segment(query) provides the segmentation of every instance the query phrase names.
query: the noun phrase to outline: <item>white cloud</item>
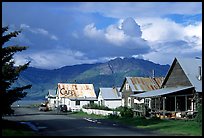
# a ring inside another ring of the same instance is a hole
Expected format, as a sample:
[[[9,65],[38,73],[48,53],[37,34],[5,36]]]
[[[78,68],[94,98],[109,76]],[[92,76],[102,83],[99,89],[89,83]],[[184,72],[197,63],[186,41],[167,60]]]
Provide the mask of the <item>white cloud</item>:
[[[51,50],[35,52],[31,53],[27,53],[15,54],[14,58],[15,60],[15,65],[20,65],[24,64],[29,61],[31,61],[31,62],[30,66],[40,68],[49,69],[53,69],[62,67],[66,65],[72,65],[86,63],[92,63],[97,61],[84,58],[84,54],[78,51],[73,51],[69,49],[58,49],[56,50]]]
[[[57,42],[58,38],[58,37],[52,34],[51,34],[46,30],[42,28],[31,28],[30,26],[25,24],[21,24],[20,27],[22,29],[28,30],[29,31],[35,34],[40,34],[48,37],[53,40],[56,40]]]
[[[199,22],[185,26],[168,19],[156,18],[140,18],[142,19],[138,19],[138,21],[141,26],[142,34],[142,38],[148,41],[148,43],[151,47],[151,48],[156,50],[144,55],[145,60],[146,59],[150,59],[155,62],[158,63],[164,63],[162,64],[169,63],[169,65],[174,58],[175,57],[190,57],[201,56],[202,50],[202,22]]]
[[[119,29],[118,27],[114,25],[110,25],[106,30],[105,37],[109,42],[114,44],[118,46],[122,46],[120,45],[124,46],[124,44],[127,40],[128,36],[125,35],[123,30]]]
[[[84,34],[89,37],[92,38],[98,38],[103,37],[103,31],[98,29],[98,31],[96,28],[94,23],[93,23],[91,24],[90,24],[86,26],[85,26],[84,30]]]
[[[158,18],[140,18],[142,19],[138,19],[139,25],[140,23],[143,34],[142,32],[142,38],[144,38],[146,40],[153,42],[158,41],[156,42],[178,40],[183,39],[184,30],[183,30],[181,25],[176,23],[175,22],[165,18],[166,19]]]
[[[75,49],[78,51],[80,51],[85,54],[84,56],[91,59],[97,59],[99,60],[105,57],[105,58],[120,57],[131,57],[132,55],[139,54],[143,54],[149,52],[150,48],[145,40],[141,38],[141,31],[138,24],[133,20],[134,22],[129,23],[135,31],[131,30],[126,30],[126,35],[123,29],[125,28],[119,28],[120,24],[116,23],[117,24],[111,24],[108,26],[104,28],[100,29],[97,28],[94,23],[89,24],[84,27],[81,32],[79,30],[78,32],[74,31],[71,34],[72,38],[75,38],[70,41],[69,42],[69,46],[71,49]],[[135,25],[138,28],[134,29]],[[133,35],[134,32],[136,35]]]

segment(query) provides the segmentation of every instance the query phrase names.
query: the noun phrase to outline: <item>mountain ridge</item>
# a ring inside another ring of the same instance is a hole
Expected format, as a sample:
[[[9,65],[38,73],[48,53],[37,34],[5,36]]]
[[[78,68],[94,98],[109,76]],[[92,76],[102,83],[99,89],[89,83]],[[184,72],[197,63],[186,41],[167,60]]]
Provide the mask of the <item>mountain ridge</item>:
[[[21,73],[17,81],[13,86],[21,86],[27,84],[32,84],[32,88],[29,90],[27,90],[28,94],[24,99],[33,99],[37,100],[39,99],[43,99],[47,93],[49,89],[57,89],[57,83],[93,83],[95,90],[97,96],[99,87],[110,87],[114,86],[119,87],[121,86],[125,77],[152,77],[152,70],[155,70],[155,77],[165,77],[166,74],[170,66],[168,65],[161,65],[147,60],[134,58],[116,58],[103,63],[85,64],[81,64],[70,66],[66,66],[56,69],[51,70],[45,69],[41,69],[33,67],[29,67]]]

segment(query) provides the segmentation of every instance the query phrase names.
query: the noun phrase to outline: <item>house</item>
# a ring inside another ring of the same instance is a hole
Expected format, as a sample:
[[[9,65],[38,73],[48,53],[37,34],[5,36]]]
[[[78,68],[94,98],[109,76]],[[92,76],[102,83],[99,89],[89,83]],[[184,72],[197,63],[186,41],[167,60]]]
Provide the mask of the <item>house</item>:
[[[62,83],[58,83],[57,96],[57,101],[58,101],[57,105],[67,105],[68,110],[69,110],[73,111],[82,109],[82,106],[91,103],[97,103],[97,98],[95,93],[93,84],[76,84]]]
[[[192,116],[196,114],[197,110],[196,111],[197,106],[202,100],[202,59],[192,58],[175,58],[172,63],[170,69],[169,69],[160,89],[155,90],[146,92],[144,93],[131,95],[136,98],[151,98],[151,111],[158,116],[174,118],[179,117],[183,117]]]
[[[111,108],[113,109],[118,107],[121,106],[121,93],[120,93],[118,88],[115,87],[111,88],[106,88],[102,87],[104,88],[99,88],[98,103],[99,105],[108,106],[106,107]]]
[[[126,106],[131,108],[134,109],[141,104],[145,102],[144,100],[138,100],[130,95],[146,92],[147,91],[159,89],[162,83],[164,78],[162,77],[126,77],[124,81],[120,90],[122,93],[122,106]],[[150,99],[146,99],[146,102],[149,103],[150,101]]]
[[[49,88],[48,93],[45,97],[47,100],[48,104],[48,108],[51,110],[55,109],[56,105],[56,99],[57,95],[56,90],[50,89]]]

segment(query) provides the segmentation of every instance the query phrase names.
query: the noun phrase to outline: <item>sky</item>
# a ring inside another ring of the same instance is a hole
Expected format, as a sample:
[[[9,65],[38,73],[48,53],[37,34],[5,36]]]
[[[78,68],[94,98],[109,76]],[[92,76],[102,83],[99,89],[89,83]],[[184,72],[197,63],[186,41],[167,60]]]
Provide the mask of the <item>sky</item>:
[[[30,66],[45,69],[55,69],[65,66],[78,64],[104,62],[117,57],[132,57],[145,59],[161,65],[171,64],[175,57],[189,58],[202,57],[202,2],[2,2],[2,26],[9,26],[9,31],[23,30],[16,38],[13,38],[4,46],[15,45],[30,47],[26,50],[15,54],[14,58],[16,65],[21,65],[31,60]]]

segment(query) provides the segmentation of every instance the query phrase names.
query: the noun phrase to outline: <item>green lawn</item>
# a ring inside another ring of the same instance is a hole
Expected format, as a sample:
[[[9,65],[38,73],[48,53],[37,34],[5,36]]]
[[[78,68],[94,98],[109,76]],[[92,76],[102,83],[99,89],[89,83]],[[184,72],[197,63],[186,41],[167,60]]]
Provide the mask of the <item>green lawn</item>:
[[[75,116],[73,117],[78,117],[82,118],[80,117],[87,118],[100,119],[105,119],[108,117],[100,115],[90,114],[85,113],[85,112],[80,111],[78,112],[74,112],[71,114]]]
[[[160,133],[160,134],[169,135],[173,135],[194,136],[202,136],[202,128],[196,121],[192,120],[175,120],[157,119],[147,119],[139,117],[135,118],[111,118],[111,119],[104,116],[100,116],[96,115],[93,114],[89,115],[83,112],[77,112],[73,114],[74,116],[83,117],[98,119],[108,119],[124,124],[133,126],[138,128],[142,128],[156,131]]]
[[[31,130],[28,126],[24,124],[20,124],[19,122],[11,121],[2,119],[1,124],[2,122],[2,136],[38,136],[38,134]]]
[[[7,129],[2,129],[2,136],[39,136],[37,134],[32,131],[21,130]]]
[[[154,130],[162,134],[167,135],[178,135],[195,136],[202,136],[202,128],[196,121],[192,120],[174,120],[158,119],[154,119],[136,118],[128,118],[130,119],[124,118],[120,118],[116,119],[111,119],[117,122],[119,122],[125,124],[134,126],[138,128],[142,128],[147,129]]]

